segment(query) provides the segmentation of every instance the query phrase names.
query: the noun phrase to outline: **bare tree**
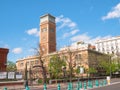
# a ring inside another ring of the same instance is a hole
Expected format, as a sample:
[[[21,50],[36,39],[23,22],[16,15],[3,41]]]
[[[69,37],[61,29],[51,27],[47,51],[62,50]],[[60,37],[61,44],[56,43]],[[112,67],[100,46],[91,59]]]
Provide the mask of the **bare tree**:
[[[68,49],[67,47],[65,51],[61,51],[64,56],[67,56],[69,58],[65,58],[68,65],[69,74],[70,78],[70,83],[72,80],[73,70],[76,65],[75,57],[76,53],[76,51],[72,50],[68,47]],[[65,55],[65,54],[66,54],[67,55]]]
[[[47,76],[46,75],[46,68],[44,62],[45,64],[45,59],[44,55],[45,57],[44,50],[41,48],[40,43],[38,48],[35,48],[36,54],[38,57],[40,64],[40,66],[39,66],[41,69],[41,71],[43,79],[43,84],[46,83]]]

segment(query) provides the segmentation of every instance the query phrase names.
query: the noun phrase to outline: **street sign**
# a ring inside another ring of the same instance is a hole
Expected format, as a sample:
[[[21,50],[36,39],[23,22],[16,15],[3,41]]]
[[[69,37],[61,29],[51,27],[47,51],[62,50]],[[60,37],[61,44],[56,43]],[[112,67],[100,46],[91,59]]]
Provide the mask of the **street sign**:
[[[16,74],[16,79],[22,79],[22,75],[20,74]]]
[[[82,67],[80,67],[80,74],[83,74],[84,72],[84,68]]]
[[[15,77],[15,72],[8,72],[8,79],[14,79]]]
[[[7,72],[0,72],[0,79],[6,79],[7,77]]]

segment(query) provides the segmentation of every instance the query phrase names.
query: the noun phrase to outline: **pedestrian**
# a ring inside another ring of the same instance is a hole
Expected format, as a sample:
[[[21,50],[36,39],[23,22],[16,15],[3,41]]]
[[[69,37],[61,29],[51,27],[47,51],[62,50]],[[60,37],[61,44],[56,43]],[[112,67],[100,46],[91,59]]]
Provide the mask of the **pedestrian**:
[[[28,80],[25,80],[25,88],[28,87]]]

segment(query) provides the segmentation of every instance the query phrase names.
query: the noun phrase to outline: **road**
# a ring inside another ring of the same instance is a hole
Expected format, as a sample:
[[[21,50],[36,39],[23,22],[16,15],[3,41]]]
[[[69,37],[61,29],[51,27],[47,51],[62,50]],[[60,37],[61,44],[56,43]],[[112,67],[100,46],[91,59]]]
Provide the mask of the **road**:
[[[120,82],[118,83],[117,83],[103,87],[95,88],[90,90],[120,90]]]
[[[111,85],[109,85],[101,87],[95,88],[95,85],[93,89],[86,89],[89,90],[120,90],[120,78],[116,78],[118,79],[114,79],[111,81]],[[47,90],[57,90],[57,85],[56,84],[54,85],[50,85],[46,87],[48,87]],[[65,84],[61,84],[61,90],[67,90],[67,88],[68,84],[66,82]],[[43,90],[43,85],[42,87],[40,86],[41,87],[31,88],[31,90]],[[76,83],[75,83],[73,84],[74,88],[73,90],[76,90],[76,86],[77,88]],[[80,89],[83,90],[85,89]]]
[[[113,83],[113,84],[101,87],[99,87],[91,89],[86,89],[89,90],[120,90],[120,82],[115,82],[117,83]],[[52,86],[47,89],[48,90],[57,90],[57,86]],[[43,87],[38,87],[36,88],[31,88],[31,90],[43,90]],[[67,90],[67,89],[66,85],[62,85],[61,90]],[[75,90],[76,90],[76,88],[72,89]],[[83,90],[85,89],[80,89]]]
[[[115,78],[117,79],[112,79],[111,81],[111,85],[109,85],[101,87],[95,88],[95,85],[93,89],[86,89],[89,90],[120,90],[120,78]],[[25,90],[24,86],[23,85],[21,86],[6,86],[8,89],[9,90]],[[43,85],[38,85],[40,86],[36,85],[38,86],[33,85],[35,86],[29,86],[30,88],[30,90],[44,90],[43,87],[44,89]],[[52,85],[47,84],[47,90],[57,90],[57,86],[58,88],[57,84],[50,84]],[[69,83],[61,83],[60,86],[61,86],[61,90],[67,90],[68,84]],[[77,84],[77,82],[74,82],[73,85],[74,89],[72,90],[76,90]],[[0,90],[4,90],[3,89],[5,86],[1,87],[0,85]],[[81,90],[83,90],[82,88]]]

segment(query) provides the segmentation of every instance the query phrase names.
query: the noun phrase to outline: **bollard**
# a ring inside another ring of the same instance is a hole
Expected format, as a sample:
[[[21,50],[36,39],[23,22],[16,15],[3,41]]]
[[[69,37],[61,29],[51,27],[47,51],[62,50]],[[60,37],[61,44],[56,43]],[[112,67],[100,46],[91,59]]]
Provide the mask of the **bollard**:
[[[4,86],[4,90],[7,90],[6,86],[5,88]]]
[[[47,87],[45,83],[44,86],[44,90],[47,90]]]
[[[60,90],[60,84],[58,84],[58,90]]]
[[[71,90],[71,87],[69,82],[68,84],[68,89],[66,90]]]
[[[103,81],[100,81],[100,86],[103,86]]]
[[[88,86],[89,88],[93,88],[92,80],[91,82],[89,79],[88,84]]]
[[[66,90],[72,90],[73,88],[72,83],[69,83],[68,85],[68,89]]]
[[[70,90],[74,89],[73,88],[72,81],[70,84]]]
[[[90,88],[93,88],[93,84],[91,80],[90,84]]]
[[[87,85],[85,81],[84,83],[84,90],[88,89],[87,88]]]
[[[87,84],[90,89],[90,80],[88,80],[88,84]]]
[[[79,86],[79,82],[78,81],[76,90],[80,90]]]
[[[81,90],[82,86],[82,82],[79,82],[80,88]]]
[[[103,85],[104,87],[107,83],[106,80],[103,80]]]
[[[30,89],[27,85],[25,89],[26,90],[30,90]]]
[[[95,84],[97,88],[99,85],[99,81],[97,80],[95,80]]]

